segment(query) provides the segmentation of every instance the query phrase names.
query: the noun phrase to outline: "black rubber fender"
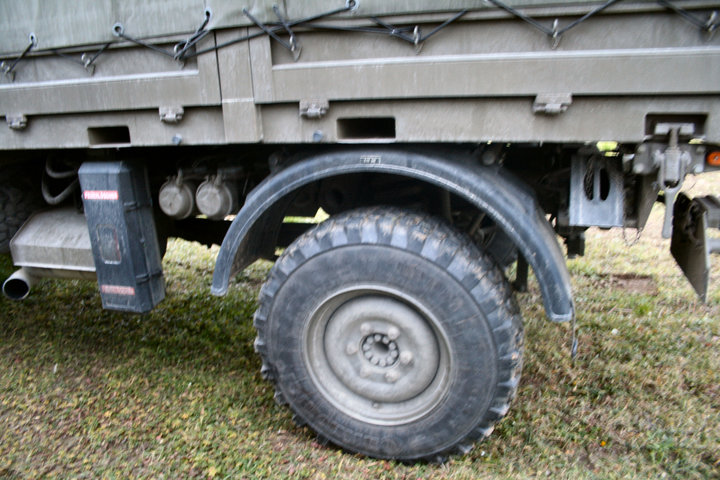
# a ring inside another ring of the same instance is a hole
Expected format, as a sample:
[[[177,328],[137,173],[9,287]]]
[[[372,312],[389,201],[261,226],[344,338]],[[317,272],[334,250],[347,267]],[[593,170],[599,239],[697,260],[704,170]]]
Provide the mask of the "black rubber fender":
[[[472,156],[455,151],[429,150],[420,152],[409,149],[377,148],[359,148],[319,153],[297,161],[265,179],[248,195],[242,208],[231,225],[218,254],[211,293],[221,296],[227,293],[231,277],[262,256],[263,249],[274,246],[269,227],[281,223],[283,210],[291,194],[305,185],[333,176],[364,172],[385,173],[413,178],[438,186],[464,199],[488,215],[504,232],[516,246],[532,268],[540,286],[547,315],[552,321],[568,321],[574,318],[575,311],[569,275],[563,254],[552,228],[542,212],[534,195],[509,173],[499,168],[481,166]]]

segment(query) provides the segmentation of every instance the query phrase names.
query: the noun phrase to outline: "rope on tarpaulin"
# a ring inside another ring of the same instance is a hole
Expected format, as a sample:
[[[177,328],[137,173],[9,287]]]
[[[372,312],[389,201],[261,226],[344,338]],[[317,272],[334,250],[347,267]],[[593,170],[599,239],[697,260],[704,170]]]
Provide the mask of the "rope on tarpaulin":
[[[214,30],[206,28],[212,16],[211,9],[205,9],[202,23],[189,38],[176,44],[172,52],[127,34],[123,25],[119,22],[113,25],[112,32],[118,38],[151,50],[180,62],[242,42],[267,35],[289,50],[297,62],[301,51],[301,46],[293,29],[297,27],[313,30],[340,31],[386,35],[402,40],[415,46],[418,53],[425,41],[468,13],[467,9],[460,11],[424,35],[420,27],[394,26],[376,17],[368,17],[376,26],[349,26],[314,23],[314,22],[356,9],[357,5],[356,0],[347,0],[345,6],[309,17],[295,20],[286,19],[275,4],[273,10],[278,18],[278,22],[263,23],[252,15],[247,9],[243,9],[243,13],[260,31],[247,34],[226,42],[202,49],[197,50],[196,45]],[[549,37],[553,48],[557,47],[564,34],[614,5],[631,0],[608,0],[567,25],[560,27],[558,19],[554,20],[551,28],[531,16],[509,5],[501,0],[483,0],[484,2],[504,11],[532,26]],[[717,12],[713,11],[706,20],[668,0],[654,0],[657,4],[675,13],[705,33],[712,35],[720,26],[720,22]],[[49,50],[54,54],[80,64],[92,74],[94,73],[94,63],[114,42],[104,44],[92,57],[84,53],[79,62],[59,49]],[[14,81],[14,71],[19,62],[32,50],[37,51],[37,38],[31,33],[31,41],[27,48],[11,63],[2,62],[3,73]],[[282,40],[281,34],[288,35],[289,41]]]

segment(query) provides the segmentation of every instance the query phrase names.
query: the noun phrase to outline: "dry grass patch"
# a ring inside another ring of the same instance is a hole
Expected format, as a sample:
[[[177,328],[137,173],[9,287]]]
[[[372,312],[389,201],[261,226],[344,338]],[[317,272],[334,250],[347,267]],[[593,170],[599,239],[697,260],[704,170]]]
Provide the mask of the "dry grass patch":
[[[253,351],[252,317],[259,288],[268,270],[268,263],[257,263],[237,278],[229,296],[218,299],[208,295],[215,252],[183,241],[172,241],[164,263],[168,280],[168,297],[151,315],[135,316],[102,311],[95,285],[81,282],[41,283],[25,303],[0,302],[0,478],[324,478],[387,479],[444,478],[719,478],[720,470],[720,272],[717,256],[708,305],[698,300],[669,255],[667,242],[658,236],[661,211],[657,209],[646,232],[633,247],[626,246],[621,231],[589,231],[587,256],[569,262],[577,302],[580,348],[575,362],[569,356],[570,327],[546,321],[536,283],[519,297],[526,323],[526,359],[523,379],[514,406],[489,440],[476,446],[472,453],[441,465],[408,465],[357,457],[317,444],[311,432],[294,426],[288,411],[275,405],[272,388],[259,377],[259,360]],[[0,275],[7,276],[14,270],[8,257],[0,257]],[[699,187],[718,192],[719,178],[716,174]]]

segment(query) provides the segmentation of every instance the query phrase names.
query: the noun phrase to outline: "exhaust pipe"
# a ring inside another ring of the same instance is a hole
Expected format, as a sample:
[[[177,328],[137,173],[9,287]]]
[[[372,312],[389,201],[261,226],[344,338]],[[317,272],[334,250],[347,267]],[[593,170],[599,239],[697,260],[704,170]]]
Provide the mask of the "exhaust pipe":
[[[25,268],[18,270],[5,280],[2,287],[3,292],[7,298],[14,300],[21,300],[26,298],[29,294],[31,287],[37,282],[38,278],[34,276]]]
[[[10,241],[10,248],[13,261],[18,270],[3,282],[2,289],[5,296],[14,300],[22,300],[28,296],[32,287],[42,278],[67,279],[80,279],[95,280],[96,276],[88,226],[84,215],[71,207],[35,213],[29,218]]]

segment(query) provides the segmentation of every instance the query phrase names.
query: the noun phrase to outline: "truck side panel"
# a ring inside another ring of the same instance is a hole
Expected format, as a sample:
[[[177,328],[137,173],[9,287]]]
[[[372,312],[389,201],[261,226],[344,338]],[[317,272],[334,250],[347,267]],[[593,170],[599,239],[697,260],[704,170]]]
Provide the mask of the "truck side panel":
[[[720,94],[720,37],[706,34],[677,14],[652,3],[621,2],[601,14],[593,16],[564,33],[558,44],[539,30],[499,9],[483,9],[469,12],[417,46],[383,33],[332,31],[334,27],[374,29],[369,8],[384,12],[390,7],[364,3],[356,10],[335,15],[294,32],[303,49],[298,58],[257,28],[236,27],[250,21],[227,3],[214,4],[208,29],[235,23],[233,28],[213,30],[196,45],[201,54],[181,63],[144,47],[117,41],[96,60],[93,74],[46,49],[17,63],[14,82],[6,78],[0,85],[0,112],[10,125],[13,118],[27,118],[25,130],[0,129],[0,149],[21,149],[123,146],[220,145],[231,143],[406,142],[510,141],[515,142],[589,142],[604,140],[639,143],[653,133],[655,121],[683,122],[690,118],[695,127],[695,136],[710,142],[720,142],[720,120],[716,119]],[[186,3],[168,13],[171,17],[181,11],[198,20],[177,21],[171,33],[162,19],[154,31],[165,36],[146,40],[169,52],[201,23],[203,7]],[[438,12],[445,4],[382,20],[409,31],[430,32],[456,12]],[[571,25],[593,3],[575,2],[558,7],[529,10],[543,24]],[[142,39],[155,8],[142,5],[132,15],[111,9],[129,34]],[[287,14],[292,19],[324,11],[317,2],[289,4]],[[246,6],[262,22],[272,10],[267,1]],[[160,109],[184,110],[177,123],[160,122]],[[21,46],[9,41],[19,35],[14,29],[1,37],[17,55]],[[69,55],[93,54],[101,45],[75,48]],[[323,105],[321,115],[306,115],[301,105]],[[128,135],[105,135],[101,128],[125,128]],[[102,20],[89,14],[82,18],[88,25]],[[701,19],[708,10],[700,9],[691,13]],[[95,41],[112,41],[112,37],[99,35]],[[250,41],[231,42],[257,34]],[[375,130],[366,127],[381,118]]]

